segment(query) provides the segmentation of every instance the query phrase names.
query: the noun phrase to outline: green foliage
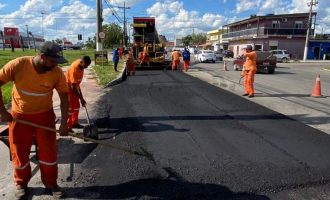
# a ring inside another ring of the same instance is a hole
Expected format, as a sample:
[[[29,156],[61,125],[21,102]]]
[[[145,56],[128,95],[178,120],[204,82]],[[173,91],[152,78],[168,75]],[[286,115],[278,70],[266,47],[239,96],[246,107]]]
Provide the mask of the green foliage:
[[[193,41],[192,35],[188,35],[184,37],[183,37],[182,41],[185,46],[188,46],[192,44],[192,39]]]
[[[112,49],[113,48],[120,43],[123,37],[123,31],[121,27],[117,24],[115,23],[111,23],[109,24],[103,25],[103,32],[104,30],[106,37],[105,35],[104,44],[104,48],[108,49]]]
[[[95,74],[98,80],[98,83],[103,86],[104,86],[111,81],[117,78],[121,72],[121,70],[123,66],[123,62],[121,60],[118,64],[118,68],[119,72],[117,72],[114,70],[114,66],[113,62],[109,62],[109,65],[105,66],[103,66],[97,65],[93,67],[94,71]]]
[[[95,49],[96,47],[96,37],[95,36],[92,38],[89,37],[87,41],[86,42],[85,46],[89,49]]]
[[[194,34],[188,35],[183,38],[183,44],[187,46],[190,45],[198,45],[203,44],[205,43],[207,39],[207,35],[204,33],[197,33],[199,34]]]

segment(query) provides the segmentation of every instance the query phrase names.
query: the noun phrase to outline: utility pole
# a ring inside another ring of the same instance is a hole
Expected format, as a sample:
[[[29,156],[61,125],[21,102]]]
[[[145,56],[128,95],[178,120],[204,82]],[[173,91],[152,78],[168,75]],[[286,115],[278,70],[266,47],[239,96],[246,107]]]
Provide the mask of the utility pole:
[[[317,0],[311,0],[310,3],[306,4],[310,7],[308,23],[307,25],[308,25],[307,29],[306,38],[305,44],[304,51],[303,61],[306,61],[307,59],[308,46],[311,29],[312,21],[313,6],[316,6],[318,4]]]
[[[28,40],[28,48],[31,49],[30,42],[30,36],[29,38],[30,33],[29,35],[28,25],[26,25],[26,28]]]
[[[48,13],[42,12],[41,11],[42,19],[41,28],[43,39],[45,37],[44,34],[44,26],[43,28],[44,15]]]
[[[103,44],[101,38],[99,37],[99,33],[102,32],[102,20],[103,22],[102,15],[102,1],[100,0],[98,0],[96,1],[97,5],[97,12],[96,10],[97,15],[96,19],[97,21],[97,25],[96,42],[96,51],[102,51],[103,49]]]
[[[123,9],[124,13],[123,29],[123,44],[126,48],[127,46],[127,31],[126,22],[127,24],[126,15],[126,9],[131,9],[130,7],[126,7],[126,4],[124,0],[124,5],[123,7],[119,6],[117,6],[117,8],[122,9]]]

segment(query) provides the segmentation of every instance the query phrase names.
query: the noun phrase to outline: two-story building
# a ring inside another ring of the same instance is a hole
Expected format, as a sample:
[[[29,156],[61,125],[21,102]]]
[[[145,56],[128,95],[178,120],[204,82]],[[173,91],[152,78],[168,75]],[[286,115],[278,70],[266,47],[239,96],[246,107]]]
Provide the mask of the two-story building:
[[[271,14],[263,16],[252,15],[250,18],[235,22],[224,26],[228,32],[222,35],[223,40],[227,40],[229,44],[229,49],[233,51],[235,57],[242,53],[242,49],[248,45],[252,45],[255,50],[261,50],[266,51],[279,49],[286,50],[295,58],[300,59],[303,57],[305,41],[307,32],[308,25],[309,13],[297,13],[295,14],[287,14],[275,15]],[[316,13],[313,13],[311,22],[315,24]],[[310,35],[314,35],[314,29],[311,28]]]
[[[228,42],[223,42],[222,37],[223,34],[226,33],[227,30],[225,29],[215,29],[217,30],[208,31],[207,33],[207,37],[206,46],[212,47],[211,48],[212,50],[219,51],[225,49],[225,51],[228,47]]]

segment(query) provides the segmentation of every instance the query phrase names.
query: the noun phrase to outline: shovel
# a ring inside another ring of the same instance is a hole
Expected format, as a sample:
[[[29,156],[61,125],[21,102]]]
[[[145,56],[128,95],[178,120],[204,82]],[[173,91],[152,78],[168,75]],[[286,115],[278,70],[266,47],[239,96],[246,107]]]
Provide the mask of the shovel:
[[[84,107],[86,117],[88,125],[86,126],[84,126],[83,130],[83,134],[85,138],[91,138],[97,140],[98,138],[98,128],[94,125],[91,124],[90,121],[89,115],[87,109],[86,105],[82,106]],[[79,87],[78,92],[80,93],[81,97],[83,97],[82,93]]]
[[[97,140],[98,138],[98,128],[94,125],[90,123],[90,120],[86,105],[85,104],[84,108],[87,121],[88,125],[83,127],[83,133],[84,137],[89,138],[91,138]]]
[[[89,138],[82,136],[76,135],[75,133],[69,132],[69,136],[76,138],[82,139],[86,141],[92,142],[106,147],[119,150],[122,151],[139,156],[141,156],[145,157],[150,160],[154,162],[154,159],[152,155],[143,149],[141,147],[142,151],[142,152],[137,151],[130,149],[126,147],[108,143]],[[42,129],[56,133],[59,133],[59,131],[55,129],[48,127],[42,126],[38,124],[33,123],[28,121],[23,120],[14,118],[13,121],[14,121],[21,124],[27,125],[33,127]]]

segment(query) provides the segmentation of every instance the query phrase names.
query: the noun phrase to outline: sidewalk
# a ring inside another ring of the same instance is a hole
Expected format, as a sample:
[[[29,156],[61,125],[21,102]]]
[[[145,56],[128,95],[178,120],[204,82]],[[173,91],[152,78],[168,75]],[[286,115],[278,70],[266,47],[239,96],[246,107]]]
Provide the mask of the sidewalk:
[[[59,148],[58,157],[59,171],[58,184],[62,187],[74,187],[76,180],[84,178],[86,182],[91,182],[94,180],[89,180],[87,176],[79,173],[79,169],[82,167],[84,160],[94,157],[92,151],[98,146],[94,144],[82,141],[82,140],[69,137],[58,137],[58,150]],[[0,177],[0,195],[2,200],[10,200],[14,199],[15,186],[13,181],[12,166],[11,162],[9,160],[9,154],[8,149],[4,144],[0,143],[0,150],[1,154],[0,165],[1,172]],[[94,120],[95,116],[94,110],[99,97],[105,92],[97,84],[90,70],[87,69],[81,85],[82,92],[87,102],[87,107],[90,113],[90,117]],[[33,177],[30,182],[29,186],[33,195],[33,199],[53,199],[52,197],[44,194],[43,183],[42,185],[39,168],[33,152],[31,155],[31,165]],[[60,104],[58,96],[56,92],[54,92],[54,109],[57,117],[60,117]],[[80,123],[82,124],[86,124],[86,120],[84,111],[82,108],[79,115]],[[34,152],[34,145],[32,149]],[[91,172],[92,174],[96,172]]]

